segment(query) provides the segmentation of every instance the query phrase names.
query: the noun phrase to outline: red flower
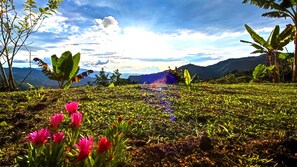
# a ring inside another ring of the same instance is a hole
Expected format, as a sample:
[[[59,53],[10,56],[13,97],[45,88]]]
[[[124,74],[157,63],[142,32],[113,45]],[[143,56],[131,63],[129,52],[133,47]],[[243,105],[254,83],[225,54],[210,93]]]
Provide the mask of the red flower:
[[[97,152],[101,153],[102,154],[108,151],[111,147],[111,143],[105,136],[101,138],[97,147]]]
[[[64,118],[64,115],[62,114],[56,114],[50,117],[51,125],[52,127],[57,128]]]
[[[62,132],[58,132],[54,134],[53,133],[53,137],[54,143],[61,143],[62,141],[65,137],[64,133]]]
[[[118,117],[118,121],[119,123],[122,122],[123,118],[123,116],[121,115],[119,116]]]
[[[77,128],[81,126],[82,118],[82,114],[77,112],[78,113],[73,113],[71,116],[71,121],[72,119],[71,123],[73,127],[77,127]]]
[[[74,113],[78,110],[78,102],[73,101],[73,102],[66,104],[65,107],[68,112],[70,115]]]
[[[40,130],[36,132],[36,131],[33,132],[28,135],[28,140],[26,141],[31,142],[37,145],[41,145],[45,143],[46,143],[47,139],[48,139],[50,134],[50,130],[46,129],[40,129]]]
[[[75,147],[77,147],[79,151],[79,154],[77,158],[79,160],[85,160],[89,155],[92,151],[93,147],[93,138],[83,137],[83,138],[79,140],[78,144],[75,144]]]

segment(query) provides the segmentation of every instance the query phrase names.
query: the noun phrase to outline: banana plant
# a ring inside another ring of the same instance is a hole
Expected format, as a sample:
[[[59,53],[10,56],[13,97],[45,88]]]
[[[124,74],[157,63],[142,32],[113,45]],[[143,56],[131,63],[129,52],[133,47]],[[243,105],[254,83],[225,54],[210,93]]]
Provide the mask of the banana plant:
[[[286,45],[292,41],[293,41],[295,32],[297,30],[290,24],[286,26],[286,27],[281,33],[279,25],[276,25],[267,40],[266,40],[258,34],[250,27],[248,25],[244,25],[247,31],[250,35],[254,42],[244,41],[246,40],[240,40],[240,42],[247,43],[254,47],[254,48],[257,49],[250,54],[262,53],[266,53],[269,65],[270,66],[276,66],[273,70],[273,82],[279,82],[280,76],[280,61],[278,55],[277,57],[277,53],[283,50]]]
[[[254,80],[258,81],[259,80],[264,77],[265,77],[268,71],[272,71],[273,70],[275,66],[269,66],[267,67],[266,65],[262,64],[258,64],[255,68],[252,75],[253,75]]]
[[[188,87],[189,86],[195,81],[198,79],[198,75],[196,74],[195,74],[192,79],[191,76],[188,70],[186,68],[184,71],[184,75],[185,83]]]
[[[253,5],[255,5],[261,8],[269,10],[269,11],[262,14],[262,16],[266,17],[275,18],[286,18],[284,19],[290,18],[293,23],[294,23],[294,27],[297,28],[297,16],[296,18],[297,13],[296,9],[297,1],[295,0],[277,0],[279,1],[273,0],[243,0],[243,3],[249,3]],[[297,82],[297,33],[294,33],[295,44],[294,42],[295,48],[293,64],[293,68],[292,73],[293,71],[292,80],[293,81]]]
[[[42,59],[36,58],[32,59],[36,62],[38,62],[38,66],[42,67],[42,71],[49,79],[58,81],[59,87],[62,89],[68,89],[71,85],[73,83],[78,82],[83,78],[87,76],[91,73],[93,73],[93,70],[88,70],[78,75],[77,74],[79,70],[79,66],[78,66],[80,59],[80,53],[76,53],[73,57],[71,51],[67,51],[63,53],[59,59],[56,55],[52,55],[51,58],[52,65],[52,69],[48,66],[49,65],[41,60]]]

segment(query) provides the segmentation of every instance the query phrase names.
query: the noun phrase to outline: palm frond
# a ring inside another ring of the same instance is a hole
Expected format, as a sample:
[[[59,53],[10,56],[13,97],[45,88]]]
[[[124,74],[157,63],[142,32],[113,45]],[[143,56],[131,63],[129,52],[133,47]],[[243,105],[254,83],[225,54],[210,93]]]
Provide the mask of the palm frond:
[[[285,26],[287,27],[278,35],[278,37],[280,40],[284,39],[288,37],[292,39],[293,40],[295,36],[295,32],[296,30],[295,26],[294,26],[290,24],[289,24]]]
[[[275,18],[279,18],[284,17],[285,18],[290,17],[290,15],[282,11],[270,11],[272,12],[267,12],[262,14],[262,16],[266,17]]]
[[[50,79],[55,80],[57,79],[57,76],[55,74],[50,68],[47,63],[46,63],[40,59],[36,57],[36,58],[33,59],[33,61],[38,62],[38,66],[42,68],[42,72]]]
[[[276,48],[278,45],[278,37],[277,39],[280,29],[279,25],[276,25],[275,27],[270,34],[270,35],[267,42],[274,48]]]
[[[294,40],[294,37],[291,37],[289,36],[280,40],[279,41],[279,42],[281,46],[285,46],[290,43],[290,42]]]
[[[256,50],[250,53],[251,54],[265,53],[267,52],[263,50],[258,49],[260,50]]]
[[[250,44],[254,43],[253,42],[242,40],[239,41],[241,42]]]
[[[284,8],[289,8],[294,6],[295,4],[296,6],[296,1],[294,0],[282,0],[281,4],[279,5],[282,6]]]
[[[276,4],[275,1],[276,0],[243,0],[242,4],[243,3],[248,3],[253,5],[258,6],[261,8],[267,9],[271,9],[274,7],[272,6]]]
[[[73,82],[79,82],[80,80],[94,72],[93,70],[88,70],[84,72],[83,72],[78,75],[77,75],[71,79],[71,82],[75,83]]]
[[[273,49],[269,43],[268,44],[266,40],[264,40],[264,38],[259,35],[250,27],[246,24],[245,23],[245,27],[248,32],[253,40],[257,43],[261,45],[267,49],[268,50],[269,50]]]
[[[260,53],[266,52],[266,49],[262,46],[256,43],[243,40],[240,40],[240,42],[247,43],[249,44],[258,50],[262,50],[262,52]]]
[[[256,44],[257,43],[253,43],[250,45],[259,50],[260,50],[260,49],[264,51],[267,50],[265,48],[260,45]]]

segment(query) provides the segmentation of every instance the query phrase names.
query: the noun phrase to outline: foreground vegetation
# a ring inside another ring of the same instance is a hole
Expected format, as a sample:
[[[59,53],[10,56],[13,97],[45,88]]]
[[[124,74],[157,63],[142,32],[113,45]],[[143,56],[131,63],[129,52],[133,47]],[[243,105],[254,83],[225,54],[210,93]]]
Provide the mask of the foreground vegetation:
[[[176,87],[172,86],[161,89],[148,89],[142,85],[123,86],[111,88],[101,87],[88,87],[72,88],[68,90],[52,89],[0,93],[1,102],[0,107],[0,166],[15,165],[15,156],[26,154],[27,150],[26,138],[27,134],[38,129],[48,126],[50,116],[59,112],[65,112],[64,104],[73,101],[78,101],[80,105],[78,109],[86,115],[82,132],[86,134],[93,134],[100,136],[103,132],[119,115],[123,115],[125,119],[131,118],[133,122],[127,135],[129,139],[127,155],[132,160],[125,166],[143,166],[149,164],[163,166],[167,165],[174,166],[233,166],[256,165],[267,166],[280,165],[293,166],[297,164],[297,84],[240,84],[228,85],[203,83],[192,85],[191,89],[185,86]]]

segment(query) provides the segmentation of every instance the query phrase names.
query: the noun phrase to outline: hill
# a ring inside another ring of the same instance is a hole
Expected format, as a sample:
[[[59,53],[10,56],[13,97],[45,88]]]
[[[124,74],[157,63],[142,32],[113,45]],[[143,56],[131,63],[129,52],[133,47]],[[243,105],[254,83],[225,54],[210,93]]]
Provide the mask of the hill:
[[[56,88],[59,86],[58,85],[57,81],[54,81],[49,79],[42,73],[41,69],[31,68],[31,69],[26,67],[24,68],[20,68],[14,67],[13,70],[14,75],[17,85],[19,85],[24,79],[28,74],[28,76],[25,80],[20,87],[21,90],[25,90],[29,88],[29,84],[28,86],[27,82],[35,87],[42,87],[40,86],[47,88]],[[100,71],[94,71],[94,72],[80,81],[80,82],[72,84],[72,86],[82,86],[88,84],[88,82],[92,82],[95,80],[96,76],[99,72]],[[121,76],[121,78],[127,78],[131,75],[133,75],[133,73],[123,73]],[[85,72],[87,70],[85,69],[80,69],[79,73]],[[109,77],[112,76],[112,72],[107,72],[105,73],[109,75]],[[6,71],[7,73],[7,69],[5,69]]]
[[[231,72],[236,71],[248,71],[254,69],[257,65],[261,63],[265,64],[265,55],[259,55],[261,56],[252,57],[248,57],[232,59],[228,59],[217,63],[216,64],[204,67],[195,65],[193,64],[188,64],[180,67],[177,69],[188,69],[189,71],[192,75],[197,74],[198,74],[200,79],[203,80],[207,80],[221,77]],[[165,75],[165,71],[157,73],[142,75],[135,76],[131,76],[129,77],[130,81],[140,83],[145,83],[143,82],[149,83],[153,82],[155,80],[160,79]]]
[[[23,80],[27,75],[27,77],[25,81],[24,81],[20,87],[21,90],[28,89],[29,87],[28,83],[34,86],[35,87],[40,87],[42,86],[48,88],[57,88],[58,86],[58,85],[57,81],[51,80],[46,77],[42,72],[40,69],[38,69],[32,68],[30,71],[30,68],[13,68],[13,71],[14,75],[17,85],[19,85]],[[86,77],[79,82],[78,83],[74,83],[73,86],[78,86],[85,85],[89,82],[95,81],[94,80],[94,78],[89,76],[87,77]],[[6,69],[5,69],[6,71],[8,70]],[[82,72],[85,70],[81,71]]]
[[[192,64],[188,64],[180,67],[177,69],[188,69],[192,75],[197,74],[201,80],[207,80],[221,77],[231,72],[235,71],[248,71],[254,69],[257,64],[261,63],[265,63],[265,55],[262,55],[254,57],[249,57],[234,59],[230,59],[205,67],[199,66]],[[40,86],[54,88],[58,87],[57,81],[50,80],[42,73],[40,69],[32,68],[30,74],[30,68],[13,68],[14,76],[17,83],[19,85],[28,74],[28,76],[21,86],[22,91],[29,88],[28,83],[36,87],[42,87]],[[155,81],[164,77],[166,71],[164,71],[157,73],[140,75],[126,74],[127,73],[122,74],[122,78],[128,78],[131,82],[142,83],[146,82],[147,83],[151,83]],[[80,86],[85,85],[89,82],[93,82],[95,79],[95,75],[99,73],[98,71],[94,71],[91,75],[86,77],[78,83],[74,83],[73,86]],[[80,72],[86,71],[87,70],[81,69]],[[111,72],[107,72],[110,76],[111,76]]]

